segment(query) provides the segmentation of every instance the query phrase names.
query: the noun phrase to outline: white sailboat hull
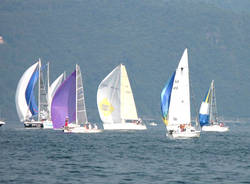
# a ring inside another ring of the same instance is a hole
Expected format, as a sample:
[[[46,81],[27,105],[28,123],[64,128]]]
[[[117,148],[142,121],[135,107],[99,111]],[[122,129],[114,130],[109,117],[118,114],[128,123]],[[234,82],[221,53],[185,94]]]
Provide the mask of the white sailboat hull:
[[[100,129],[92,128],[94,129],[88,129],[84,127],[75,127],[73,128],[64,128],[64,133],[99,133],[103,131]]]
[[[43,124],[43,128],[46,129],[53,129],[53,125],[52,121],[46,120],[48,121],[44,121],[42,122]]]
[[[24,127],[29,128],[42,128],[43,127],[43,123],[40,121],[24,121]]]
[[[145,130],[147,129],[146,125],[142,124],[130,123],[116,123],[112,124],[103,124],[104,130]]]
[[[176,139],[183,139],[196,138],[200,137],[200,132],[196,131],[198,132],[187,132],[179,133],[181,132],[176,132],[171,135],[168,134],[168,136],[173,138]]]
[[[173,130],[169,130],[167,134],[167,136],[175,139],[186,139],[200,137],[200,131],[197,131],[194,127],[190,126],[191,127],[187,127],[186,126],[185,131],[181,131],[181,129],[179,128]]]
[[[152,122],[148,125],[153,126],[157,126],[157,123],[153,122]]]
[[[5,122],[1,121],[0,122],[0,126],[5,125]]]
[[[205,126],[202,127],[202,131],[218,132],[224,132],[229,131],[229,127],[225,126],[221,126],[217,124],[213,125]]]

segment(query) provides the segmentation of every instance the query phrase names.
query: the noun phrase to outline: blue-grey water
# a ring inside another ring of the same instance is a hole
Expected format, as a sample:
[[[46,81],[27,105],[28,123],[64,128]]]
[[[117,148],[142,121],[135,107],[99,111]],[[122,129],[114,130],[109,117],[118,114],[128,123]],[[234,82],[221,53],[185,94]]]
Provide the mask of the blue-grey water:
[[[188,183],[192,184],[199,183],[250,183],[250,123],[229,123],[230,131],[226,133],[203,133],[199,139],[181,140],[170,140],[165,135],[165,130],[162,125],[155,127],[151,127],[146,131],[119,132],[107,131],[96,134],[65,134],[60,131],[37,129],[38,130],[25,129],[20,126],[9,125],[0,128],[0,183],[7,184],[11,183],[40,184],[48,183],[49,184],[79,183],[88,184],[102,183],[107,184],[123,184],[130,183],[145,184]]]

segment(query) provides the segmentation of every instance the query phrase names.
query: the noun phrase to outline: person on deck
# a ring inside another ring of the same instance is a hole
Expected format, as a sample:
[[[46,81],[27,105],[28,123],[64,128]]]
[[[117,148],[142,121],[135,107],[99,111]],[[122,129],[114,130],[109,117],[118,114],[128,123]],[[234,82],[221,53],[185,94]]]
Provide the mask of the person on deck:
[[[68,125],[69,121],[69,117],[67,115],[65,119],[65,123],[64,127],[65,129],[69,129]]]

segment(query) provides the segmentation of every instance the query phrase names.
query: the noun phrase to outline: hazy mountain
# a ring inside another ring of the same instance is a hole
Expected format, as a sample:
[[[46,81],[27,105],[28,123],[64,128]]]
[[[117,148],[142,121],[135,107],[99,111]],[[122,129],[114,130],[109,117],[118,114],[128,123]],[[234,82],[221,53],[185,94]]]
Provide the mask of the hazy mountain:
[[[2,0],[0,8],[0,34],[6,43],[0,45],[0,61],[1,107],[2,115],[7,119],[17,119],[15,104],[15,92],[17,84],[24,71],[40,57],[45,62],[50,61],[51,71],[51,80],[55,79],[57,75],[66,70],[68,74],[73,71],[75,62],[79,64],[83,73],[89,119],[99,120],[96,103],[96,95],[97,87],[102,79],[117,65],[122,62],[126,65],[137,107],[140,116],[160,119],[160,94],[163,87],[176,67],[186,46],[189,52],[190,72],[194,115],[213,78],[215,82],[218,108],[220,114],[227,117],[249,117],[250,97],[249,93],[250,87],[250,67],[248,67],[249,60],[250,26],[250,15],[244,12],[244,5],[248,5],[246,1],[237,1],[238,7],[242,7],[242,11],[232,11],[222,6],[220,2],[224,2],[233,9],[235,1],[209,1],[167,0],[158,1],[150,0],[129,0],[123,1],[111,0],[107,1],[95,0],[88,1],[80,0],[28,0],[24,1],[16,0]]]

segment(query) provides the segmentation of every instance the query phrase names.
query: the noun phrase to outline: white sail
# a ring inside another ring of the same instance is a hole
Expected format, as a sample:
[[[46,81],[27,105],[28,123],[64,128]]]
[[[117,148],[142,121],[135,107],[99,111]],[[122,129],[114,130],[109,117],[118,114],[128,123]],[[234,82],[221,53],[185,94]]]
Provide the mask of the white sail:
[[[97,104],[100,116],[103,123],[119,123],[121,122],[120,103],[120,87],[121,65],[119,65],[110,73],[104,79],[100,84],[98,87],[97,96]]]
[[[209,114],[209,107],[210,107],[209,103],[205,102],[202,102],[199,113],[205,115]]]
[[[185,49],[185,50],[177,68],[172,89],[171,98],[169,109],[169,117],[168,115],[169,126],[173,126],[183,124],[187,124],[191,123],[190,102],[190,96],[189,81],[189,77],[188,58],[187,49]]]
[[[48,94],[48,95],[49,101],[48,99],[50,110],[51,113],[51,103],[54,95],[56,91],[63,81],[64,79],[64,74],[62,74],[58,77],[57,78],[49,87]]]
[[[26,101],[25,94],[28,84],[34,72],[38,66],[38,62],[28,68],[24,73],[19,81],[17,88],[16,93],[15,99],[17,112],[20,120],[22,122],[31,117],[32,115],[29,109],[28,105]]]
[[[84,90],[83,85],[81,71],[79,66],[77,64],[76,67],[76,124],[86,123],[88,122],[86,110],[84,94]]]
[[[138,120],[138,116],[137,113],[134,99],[130,84],[125,66],[121,64],[121,81],[120,96],[121,114],[121,119],[126,120]]]

